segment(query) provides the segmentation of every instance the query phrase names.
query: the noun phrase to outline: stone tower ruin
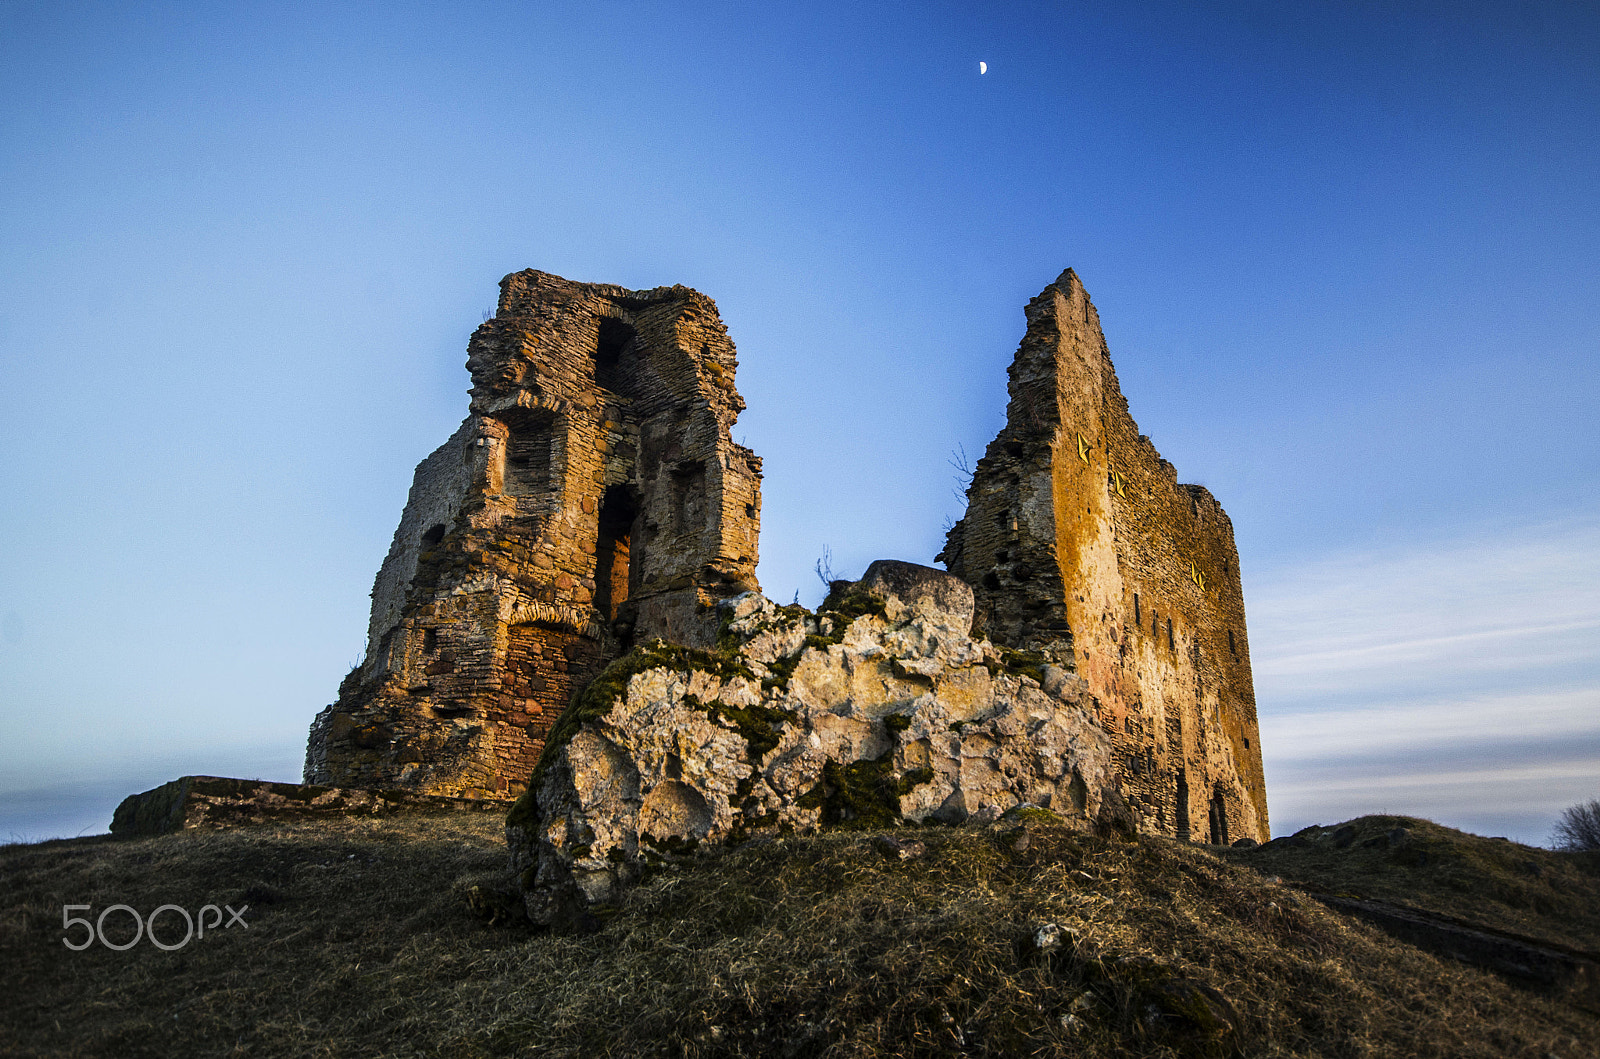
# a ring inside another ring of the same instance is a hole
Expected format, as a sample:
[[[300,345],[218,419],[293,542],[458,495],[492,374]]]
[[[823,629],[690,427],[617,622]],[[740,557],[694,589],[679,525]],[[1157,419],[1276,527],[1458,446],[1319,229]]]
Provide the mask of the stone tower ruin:
[[[521,792],[552,725],[574,691],[634,642],[658,637],[693,647],[714,641],[716,602],[756,588],[761,463],[729,434],[744,403],[734,388],[735,350],[712,300],[681,285],[642,291],[573,282],[530,269],[502,279],[497,313],[471,336],[467,363],[472,379],[470,414],[451,438],[419,465],[398,529],[374,584],[366,656],[311,726],[305,781],[353,787],[399,787],[467,797],[503,797]]]
[[[1094,308],[1077,276],[1069,269],[1026,307],[1027,329],[1009,372],[1007,423],[974,469],[965,516],[950,530],[940,560],[975,589],[979,629],[996,643],[1041,655],[1077,672],[1086,681],[1101,724],[1114,740],[1124,792],[1144,832],[1215,842],[1269,838],[1265,789],[1237,552],[1229,518],[1205,487],[1183,484],[1129,415]]]

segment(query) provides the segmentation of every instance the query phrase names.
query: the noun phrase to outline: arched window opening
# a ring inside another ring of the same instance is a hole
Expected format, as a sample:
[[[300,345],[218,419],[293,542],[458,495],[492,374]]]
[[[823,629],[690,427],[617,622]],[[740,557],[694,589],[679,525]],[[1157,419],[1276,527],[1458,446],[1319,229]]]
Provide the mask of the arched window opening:
[[[630,559],[632,528],[638,513],[638,502],[626,487],[615,486],[607,490],[600,507],[597,538],[594,607],[609,621],[616,621],[620,605],[629,598]]]

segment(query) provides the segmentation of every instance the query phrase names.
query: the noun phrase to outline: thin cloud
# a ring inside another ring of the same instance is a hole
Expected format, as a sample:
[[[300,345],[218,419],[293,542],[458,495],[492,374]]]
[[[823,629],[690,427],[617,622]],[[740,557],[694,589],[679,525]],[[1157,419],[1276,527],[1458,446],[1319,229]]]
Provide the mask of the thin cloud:
[[[1579,687],[1484,696],[1474,699],[1441,698],[1415,702],[1386,702],[1380,705],[1345,708],[1334,706],[1301,712],[1268,714],[1261,721],[1267,745],[1278,759],[1315,761],[1416,748],[1435,750],[1491,743],[1520,743],[1581,734],[1600,735],[1600,684]]]
[[[1275,831],[1317,819],[1385,810],[1426,816],[1473,830],[1512,827],[1526,840],[1539,841],[1561,809],[1600,790],[1600,518],[1581,518],[1422,547],[1350,555],[1267,573],[1251,590],[1252,645]]]

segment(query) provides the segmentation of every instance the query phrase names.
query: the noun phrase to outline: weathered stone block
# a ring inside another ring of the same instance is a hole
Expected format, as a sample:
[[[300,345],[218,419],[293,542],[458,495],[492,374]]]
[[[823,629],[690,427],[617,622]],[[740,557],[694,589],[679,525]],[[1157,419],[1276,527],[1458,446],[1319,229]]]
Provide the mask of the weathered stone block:
[[[186,776],[124,799],[115,811],[110,830],[116,837],[141,837],[172,833],[189,828],[241,826],[268,822],[342,815],[387,815],[406,812],[505,812],[510,801],[429,796],[402,790],[347,789],[208,776]]]

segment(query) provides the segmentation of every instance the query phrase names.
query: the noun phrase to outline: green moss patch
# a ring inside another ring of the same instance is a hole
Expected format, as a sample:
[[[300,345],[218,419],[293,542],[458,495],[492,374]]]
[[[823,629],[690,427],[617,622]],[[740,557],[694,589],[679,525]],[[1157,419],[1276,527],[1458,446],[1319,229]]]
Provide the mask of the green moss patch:
[[[932,781],[935,775],[931,769],[923,768],[896,774],[893,765],[893,749],[876,759],[857,761],[842,765],[831,760],[826,763],[819,783],[796,801],[801,808],[821,808],[821,827],[846,830],[878,830],[893,827],[904,822],[899,809],[899,799],[918,786]]]
[[[837,636],[808,635],[798,650],[791,655],[777,660],[767,667],[772,674],[761,682],[764,690],[784,689],[808,648],[823,651],[842,640],[842,633]]]
[[[795,715],[791,712],[758,704],[742,707],[716,702],[703,704],[695,702],[712,717],[732,724],[746,741],[748,748],[748,758],[752,764],[759,764],[762,757],[781,742],[780,726],[796,721]]]
[[[819,616],[827,614],[843,619],[844,626],[858,617],[870,614],[888,620],[884,600],[861,588],[857,582],[834,582],[827,596],[817,610]]]

